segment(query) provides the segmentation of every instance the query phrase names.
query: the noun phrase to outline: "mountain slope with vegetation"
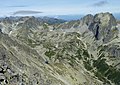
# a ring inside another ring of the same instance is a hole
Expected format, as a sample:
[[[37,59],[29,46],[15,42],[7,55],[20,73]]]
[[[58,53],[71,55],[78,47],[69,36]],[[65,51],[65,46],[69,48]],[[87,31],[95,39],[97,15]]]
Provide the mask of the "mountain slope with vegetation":
[[[14,21],[10,19],[4,19],[0,21],[0,77],[0,85],[37,85],[119,85],[120,83],[120,40],[119,25],[113,15],[109,13],[99,13],[94,16],[89,14],[81,19],[73,21],[56,23],[52,19],[52,24],[47,23],[34,17],[23,17],[19,19]]]

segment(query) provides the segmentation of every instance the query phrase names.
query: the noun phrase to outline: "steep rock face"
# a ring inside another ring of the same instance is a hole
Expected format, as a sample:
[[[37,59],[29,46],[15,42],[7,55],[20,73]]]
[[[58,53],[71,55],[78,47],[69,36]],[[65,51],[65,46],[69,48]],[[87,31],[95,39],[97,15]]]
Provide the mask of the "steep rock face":
[[[116,24],[116,20],[112,14],[108,13],[99,13],[101,14],[96,14],[94,17],[93,23],[90,24],[89,28],[94,34],[94,36],[96,39],[97,40],[103,39],[103,42],[106,43],[110,41],[112,39],[116,37],[117,37],[118,33],[118,29],[116,28],[117,22]]]
[[[93,24],[94,16],[90,14],[87,15],[81,19],[82,23],[82,25],[86,24],[88,27],[92,22]]]

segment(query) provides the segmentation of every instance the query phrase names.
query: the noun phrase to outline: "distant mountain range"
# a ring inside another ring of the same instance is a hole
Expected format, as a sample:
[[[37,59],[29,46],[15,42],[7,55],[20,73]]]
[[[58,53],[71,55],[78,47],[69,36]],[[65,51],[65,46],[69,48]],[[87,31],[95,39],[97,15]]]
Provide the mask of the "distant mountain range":
[[[76,14],[78,15],[58,15],[48,16],[51,17],[60,19],[67,20],[68,21],[81,19],[84,15]]]
[[[69,21],[74,20],[78,20],[85,16],[86,15],[78,14],[71,14],[67,15],[54,15],[42,16],[38,16],[36,17],[43,18],[43,20],[47,20],[44,18],[46,18],[50,17],[53,21],[53,18],[58,19]],[[113,14],[116,19],[120,20],[120,13],[115,13]],[[12,18],[16,19],[14,18],[19,18],[17,15],[16,17],[10,16],[12,17],[8,17],[12,19]],[[54,19],[54,21],[55,21],[55,20]]]
[[[120,20],[120,13],[115,13],[112,15],[114,15],[116,19]]]
[[[59,19],[69,20],[68,21],[72,20],[76,20],[80,19],[84,16],[86,15],[82,15],[79,14],[75,15],[63,15],[51,16]],[[113,14],[116,19],[120,20],[120,13],[115,13]]]

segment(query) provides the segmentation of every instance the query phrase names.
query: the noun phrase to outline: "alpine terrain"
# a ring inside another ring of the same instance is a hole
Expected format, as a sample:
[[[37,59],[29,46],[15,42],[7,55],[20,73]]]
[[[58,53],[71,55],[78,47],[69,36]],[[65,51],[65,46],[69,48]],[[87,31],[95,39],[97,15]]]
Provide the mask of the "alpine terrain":
[[[41,18],[32,16],[20,17],[12,17],[0,18],[0,85],[120,85],[120,28],[120,21],[115,19],[115,17],[111,13],[105,12],[107,13],[99,13],[93,16],[94,15],[89,14],[78,20],[67,21],[60,19],[45,17]]]

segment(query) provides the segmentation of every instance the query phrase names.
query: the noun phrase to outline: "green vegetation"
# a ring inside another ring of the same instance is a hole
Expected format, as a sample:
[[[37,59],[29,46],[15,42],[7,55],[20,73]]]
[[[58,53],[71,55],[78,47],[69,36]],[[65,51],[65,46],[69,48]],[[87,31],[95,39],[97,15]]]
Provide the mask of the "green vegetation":
[[[57,53],[51,50],[48,51],[47,52],[46,50],[45,55],[51,59],[51,57],[55,55]]]
[[[90,55],[89,55],[87,50],[84,50],[83,53],[83,59],[87,61],[90,57]]]
[[[44,29],[48,30],[49,28],[47,24],[45,23],[44,22],[43,27]]]
[[[110,83],[101,73],[97,71],[98,72],[94,72],[95,76],[97,76],[99,80],[103,81],[105,83],[110,84]]]
[[[97,68],[97,72],[95,72],[95,75],[101,80],[105,82],[106,79],[103,77],[105,77],[113,82],[117,85],[120,85],[120,70],[119,70],[112,66],[109,66],[106,62],[105,63],[106,59],[97,59],[99,60],[95,60],[93,64],[95,68],[96,67]]]
[[[27,40],[27,44],[33,48],[38,44],[34,44],[37,43],[31,39],[28,38]]]
[[[91,62],[89,61],[83,61],[85,68],[89,71],[93,69],[91,65]]]
[[[101,59],[100,61],[99,59],[93,63],[94,67],[96,67],[100,73],[102,73],[104,76],[104,72],[108,70],[109,68],[109,66],[105,63],[105,59]]]
[[[79,48],[76,53],[76,56],[74,56],[80,60],[81,58],[82,60],[82,49]]]
[[[75,56],[70,56],[69,60],[70,60],[69,64],[74,67],[75,63],[76,65],[76,60]]]
[[[28,41],[28,43],[32,44],[33,42],[33,40],[31,39],[27,39]]]
[[[51,44],[53,43],[49,40],[50,41],[46,41],[43,43],[43,47],[47,49],[52,50],[52,48],[56,47],[53,45],[55,44]]]

